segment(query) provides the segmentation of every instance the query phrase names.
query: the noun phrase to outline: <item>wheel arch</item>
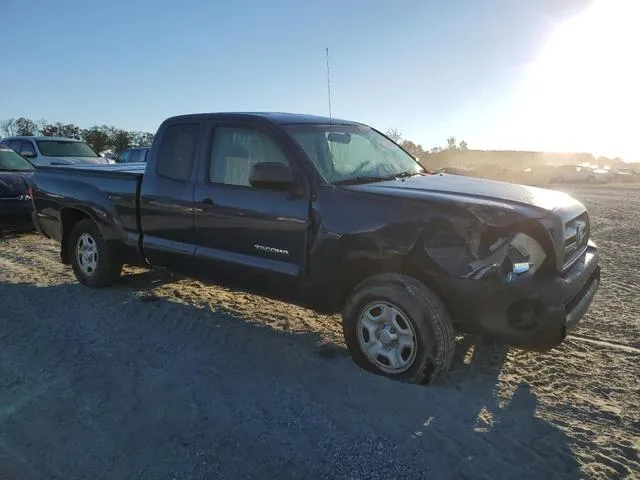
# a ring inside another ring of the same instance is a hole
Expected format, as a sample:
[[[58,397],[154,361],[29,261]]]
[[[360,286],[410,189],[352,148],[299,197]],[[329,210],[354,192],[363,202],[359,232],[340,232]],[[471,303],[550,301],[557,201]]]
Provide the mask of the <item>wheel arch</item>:
[[[93,220],[88,212],[80,208],[74,207],[65,207],[60,211],[61,225],[61,239],[60,256],[63,264],[68,265],[71,263],[71,259],[69,249],[69,243],[70,235],[75,225],[82,220],[86,219]]]
[[[341,310],[347,302],[349,296],[358,285],[373,276],[392,273],[404,275],[412,278],[422,283],[431,290],[438,296],[448,309],[445,296],[436,279],[431,268],[420,268],[413,259],[412,251],[395,255],[382,259],[378,259],[366,258],[356,261],[349,262],[344,268],[345,276],[340,284],[339,291],[336,297],[336,303],[335,310]],[[436,268],[435,263],[427,259],[428,263],[432,263],[433,268]],[[424,266],[425,257],[419,265]]]

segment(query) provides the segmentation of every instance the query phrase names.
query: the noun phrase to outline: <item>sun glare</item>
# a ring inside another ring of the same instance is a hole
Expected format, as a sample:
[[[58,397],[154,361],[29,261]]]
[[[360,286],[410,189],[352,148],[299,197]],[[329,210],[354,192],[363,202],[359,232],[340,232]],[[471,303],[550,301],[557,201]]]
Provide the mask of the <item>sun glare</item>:
[[[596,0],[580,14],[557,27],[528,70],[518,94],[515,109],[516,120],[510,122],[515,138],[539,139],[544,149],[587,152],[606,155],[618,155],[630,160],[640,161],[640,148],[637,142],[637,120],[640,109],[640,57],[637,52],[640,42],[640,31],[637,27],[640,16],[640,0]]]

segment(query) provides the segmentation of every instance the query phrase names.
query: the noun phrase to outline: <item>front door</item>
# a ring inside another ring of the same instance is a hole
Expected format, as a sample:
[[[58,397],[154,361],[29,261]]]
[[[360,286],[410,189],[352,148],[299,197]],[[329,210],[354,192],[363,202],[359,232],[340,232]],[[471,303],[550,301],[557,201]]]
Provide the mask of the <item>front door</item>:
[[[196,261],[204,274],[222,264],[228,264],[266,272],[274,272],[292,277],[300,275],[304,264],[309,216],[310,195],[298,164],[293,156],[273,133],[248,124],[210,124],[208,157],[203,163],[194,193],[194,221],[196,241]],[[296,192],[255,188],[249,184],[250,167],[259,162],[278,162],[288,165],[292,170],[300,188]]]

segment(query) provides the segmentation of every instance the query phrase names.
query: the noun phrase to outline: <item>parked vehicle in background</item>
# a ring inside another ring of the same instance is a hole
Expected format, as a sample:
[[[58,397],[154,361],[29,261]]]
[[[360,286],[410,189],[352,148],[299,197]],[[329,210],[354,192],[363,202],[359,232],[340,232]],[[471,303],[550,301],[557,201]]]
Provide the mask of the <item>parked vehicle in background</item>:
[[[147,156],[149,152],[149,147],[133,147],[125,150],[121,152],[117,159],[117,163],[143,163],[147,161]]]
[[[639,180],[639,176],[637,172],[631,168],[617,168],[611,170],[609,174],[612,180],[618,182],[636,182]]]
[[[466,176],[475,176],[474,169],[470,168],[454,167],[449,166],[439,169],[434,173],[439,173],[455,175]]]
[[[15,136],[2,139],[0,144],[5,145],[29,160],[35,167],[50,165],[96,164],[104,164],[113,163],[113,161],[102,157],[97,153],[86,143],[80,140],[61,137],[33,136]]]
[[[578,165],[562,165],[555,168],[550,179],[550,183],[603,183],[607,181],[607,171],[595,169],[591,167]]]
[[[38,168],[34,175],[34,222],[39,232],[61,243],[61,261],[71,265],[78,281],[93,288],[115,284],[125,263],[162,267],[188,275],[228,282],[229,275],[252,282],[258,277],[268,286],[286,285],[286,300],[295,294],[300,302],[323,312],[342,312],[344,337],[355,362],[369,370],[409,382],[429,382],[445,374],[452,361],[456,331],[477,334],[524,348],[545,350],[558,345],[585,314],[599,287],[598,249],[590,239],[589,216],[583,205],[565,193],[456,175],[426,173],[415,159],[387,137],[366,125],[342,120],[294,114],[240,114],[225,113],[175,116],[162,123],[154,139],[146,164]]]
[[[29,193],[29,188],[34,167],[29,161],[8,147],[0,144],[0,232],[33,230],[31,197]]]

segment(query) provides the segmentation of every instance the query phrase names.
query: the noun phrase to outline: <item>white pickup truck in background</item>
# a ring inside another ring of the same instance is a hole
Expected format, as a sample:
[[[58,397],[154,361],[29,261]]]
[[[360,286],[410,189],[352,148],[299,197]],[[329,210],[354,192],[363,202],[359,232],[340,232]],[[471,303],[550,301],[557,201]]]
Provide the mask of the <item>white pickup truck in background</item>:
[[[70,138],[58,137],[36,136],[15,136],[2,139],[0,143],[9,147],[26,158],[36,166],[57,165],[77,165],[90,164],[94,165],[115,163],[115,161],[101,156],[96,152],[86,143],[80,140]]]

